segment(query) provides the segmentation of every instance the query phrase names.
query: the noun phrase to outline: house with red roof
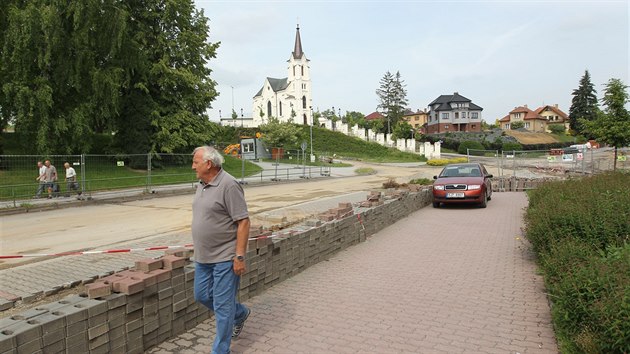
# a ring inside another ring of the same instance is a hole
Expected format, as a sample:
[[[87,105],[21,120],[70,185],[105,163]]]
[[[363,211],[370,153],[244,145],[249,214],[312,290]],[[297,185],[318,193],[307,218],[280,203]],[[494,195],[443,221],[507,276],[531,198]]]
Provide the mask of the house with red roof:
[[[365,120],[368,121],[370,121],[379,119],[383,119],[386,117],[381,114],[382,113],[377,112],[373,112],[365,116]]]
[[[524,128],[529,131],[536,132],[549,132],[548,126],[555,124],[562,124],[565,128],[565,132],[568,127],[568,115],[561,111],[556,103],[556,105],[548,105],[540,107],[535,110],[528,109],[527,105],[516,107],[506,116],[499,120],[501,130],[511,130],[513,122],[524,122]]]
[[[548,105],[537,108],[535,112],[547,120],[547,131],[552,131],[548,128],[553,125],[562,125],[565,132],[569,130],[569,119],[568,115],[558,108],[558,103],[553,105]]]

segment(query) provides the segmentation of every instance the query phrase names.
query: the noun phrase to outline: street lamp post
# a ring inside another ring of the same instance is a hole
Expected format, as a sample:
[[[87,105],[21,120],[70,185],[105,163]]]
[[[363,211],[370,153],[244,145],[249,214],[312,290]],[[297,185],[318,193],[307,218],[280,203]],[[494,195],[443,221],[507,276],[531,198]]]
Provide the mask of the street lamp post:
[[[311,118],[309,130],[310,130],[310,159],[311,163],[313,163],[315,159],[314,160],[313,149],[313,109],[311,105],[310,108]],[[309,168],[309,179],[311,176],[311,168]]]
[[[241,108],[241,128],[243,128],[243,118],[244,120],[243,112],[243,108]]]

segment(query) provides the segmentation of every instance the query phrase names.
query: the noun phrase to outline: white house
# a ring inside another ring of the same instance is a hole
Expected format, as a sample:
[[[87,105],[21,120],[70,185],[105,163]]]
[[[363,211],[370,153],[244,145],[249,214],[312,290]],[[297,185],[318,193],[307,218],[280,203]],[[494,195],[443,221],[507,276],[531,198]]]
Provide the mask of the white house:
[[[253,119],[253,125],[258,126],[267,122],[270,116],[277,118],[282,122],[286,122],[292,119],[294,123],[309,125],[312,123],[312,97],[309,60],[306,57],[302,49],[299,26],[296,29],[296,35],[294,49],[288,61],[288,76],[284,78],[275,78],[267,77],[264,82],[262,87],[253,98],[253,107],[252,111]]]

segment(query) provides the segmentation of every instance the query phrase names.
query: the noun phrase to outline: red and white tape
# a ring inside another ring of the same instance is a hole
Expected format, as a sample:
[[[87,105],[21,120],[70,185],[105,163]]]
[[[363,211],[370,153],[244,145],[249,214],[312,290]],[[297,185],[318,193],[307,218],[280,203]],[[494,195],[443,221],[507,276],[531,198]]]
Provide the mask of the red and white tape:
[[[18,258],[39,257],[57,257],[66,256],[81,255],[104,254],[123,253],[127,253],[145,251],[151,251],[171,249],[175,249],[188,248],[192,247],[192,244],[185,244],[187,245],[171,246],[160,246],[144,248],[137,248],[117,249],[105,250],[83,251],[68,252],[45,254],[32,254],[10,255],[0,255],[0,259],[14,259]]]

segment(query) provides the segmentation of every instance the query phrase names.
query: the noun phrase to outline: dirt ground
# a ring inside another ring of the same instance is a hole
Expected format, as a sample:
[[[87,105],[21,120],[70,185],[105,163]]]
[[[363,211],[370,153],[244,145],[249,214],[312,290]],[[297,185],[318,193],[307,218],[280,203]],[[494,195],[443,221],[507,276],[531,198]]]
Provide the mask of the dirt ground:
[[[192,194],[124,202],[117,202],[3,216],[0,225],[0,254],[5,255],[28,254],[45,254],[110,248],[125,242],[168,234],[189,232],[192,212],[191,208]],[[415,178],[431,178],[442,169],[438,167],[422,166],[372,164],[361,162],[352,162],[353,166],[344,171],[346,175],[352,175],[357,168],[368,167],[375,170],[375,174],[370,175],[320,179],[261,186],[245,186],[245,193],[253,223],[266,224],[258,216],[265,212],[301,203],[352,192],[372,190],[382,188],[382,184],[390,179],[394,179],[399,183],[406,183]],[[13,260],[3,260],[0,264],[0,269],[17,266],[26,262],[32,262],[34,258],[21,258]],[[305,215],[287,215],[293,219],[301,219]]]

